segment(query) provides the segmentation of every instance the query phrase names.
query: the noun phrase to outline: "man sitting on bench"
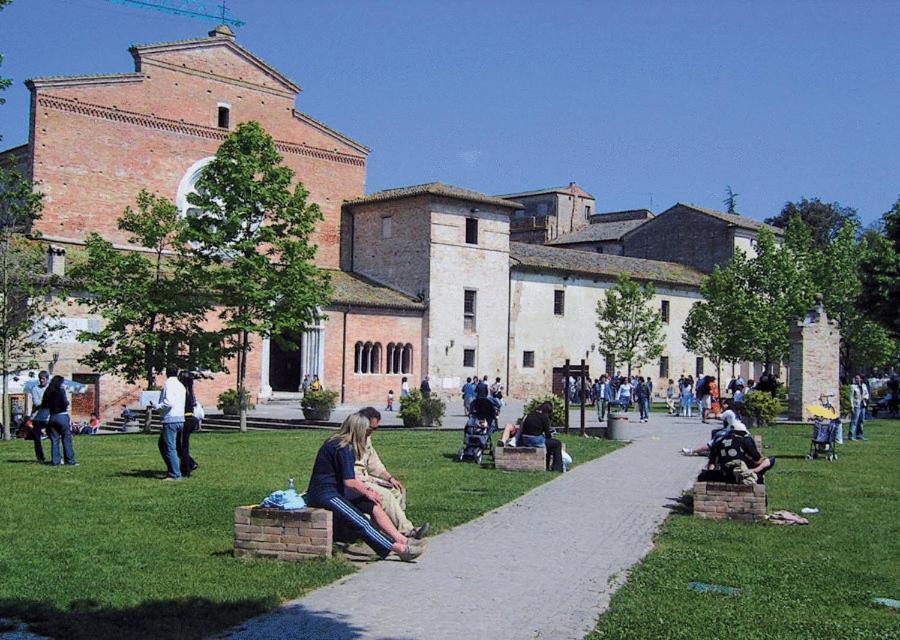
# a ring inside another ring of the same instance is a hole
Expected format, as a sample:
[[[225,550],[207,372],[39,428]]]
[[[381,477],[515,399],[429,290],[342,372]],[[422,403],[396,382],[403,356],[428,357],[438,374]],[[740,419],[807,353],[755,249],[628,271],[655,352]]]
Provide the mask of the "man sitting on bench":
[[[730,431],[714,440],[709,455],[709,463],[707,469],[700,474],[698,481],[721,482],[750,485],[764,483],[763,476],[767,470],[773,467],[776,461],[774,457],[763,458],[759,452],[755,442],[743,422],[735,420]]]
[[[530,413],[523,420],[518,438],[518,447],[546,447],[546,466],[547,470],[563,472],[563,464],[561,450],[562,443],[552,437],[549,418],[552,412],[552,406],[548,401],[539,406],[537,410]]]

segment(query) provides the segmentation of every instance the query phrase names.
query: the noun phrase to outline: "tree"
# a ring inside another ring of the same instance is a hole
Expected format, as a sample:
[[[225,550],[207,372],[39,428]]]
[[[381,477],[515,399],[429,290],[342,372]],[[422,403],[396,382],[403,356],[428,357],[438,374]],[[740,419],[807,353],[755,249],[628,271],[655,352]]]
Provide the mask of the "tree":
[[[640,285],[624,274],[619,276],[617,284],[605,293],[605,298],[598,301],[596,309],[598,318],[597,324],[600,351],[627,362],[629,376],[633,366],[639,367],[645,363],[659,357],[663,352],[664,340],[662,321],[658,309],[654,308],[651,303],[655,290],[652,284]]]
[[[725,198],[723,202],[727,213],[732,214],[737,214],[737,201],[739,194],[735,193],[730,185],[726,185]]]
[[[900,294],[900,198],[891,209],[882,216],[878,230],[865,234],[865,246],[860,266],[863,287],[860,297],[860,306],[866,310],[868,317],[877,322],[887,330],[895,341],[900,341],[900,315],[897,311]]]
[[[785,360],[788,354],[790,325],[808,311],[814,301],[808,273],[797,260],[790,248],[796,241],[788,236],[781,247],[776,244],[774,235],[770,230],[762,228],[756,238],[756,256],[747,262],[745,280],[749,298],[747,302],[748,326],[746,359],[764,363],[766,373],[770,373],[773,364]]]
[[[749,311],[750,297],[746,283],[747,259],[742,252],[737,252],[731,261],[723,268],[716,266],[711,274],[702,281],[700,288],[703,301],[694,304],[688,314],[682,333],[683,344],[689,351],[703,356],[715,364],[718,378],[721,379],[721,362],[736,362],[742,359],[749,350],[747,339],[749,332]]]
[[[156,377],[169,363],[182,368],[222,369],[223,352],[214,333],[204,330],[206,314],[212,307],[212,300],[197,288],[172,254],[181,247],[179,239],[185,226],[176,206],[165,198],[141,191],[137,197],[137,210],[128,207],[118,221],[118,228],[131,234],[127,241],[135,250],[121,251],[94,232],[86,240],[87,260],[72,269],[71,275],[85,292],[79,301],[93,313],[102,316],[105,325],[95,331],[81,331],[77,337],[79,341],[96,344],[80,361],[95,370],[120,376],[131,383],[143,378],[148,389],[156,389]]]
[[[34,365],[52,331],[58,328],[50,296],[56,282],[47,273],[46,255],[41,245],[27,236],[35,221],[39,219],[42,206],[42,194],[34,192],[31,183],[10,165],[0,164],[0,365],[3,432],[2,437],[7,440],[11,437],[11,426],[8,386],[9,378],[24,369]]]
[[[239,125],[234,133],[228,136],[202,174],[188,200],[198,211],[189,217],[185,238],[190,244],[189,259],[199,282],[215,296],[223,326],[222,335],[237,352],[237,385],[240,397],[244,397],[247,358],[251,348],[250,336],[255,333],[294,346],[283,335],[301,331],[320,319],[320,308],[329,303],[330,287],[327,275],[312,263],[317,247],[309,242],[315,226],[323,217],[317,205],[307,201],[308,193],[300,182],[292,188],[293,171],[282,164],[273,140],[257,122],[246,122]],[[241,404],[241,430],[246,430],[246,408]]]
[[[803,197],[798,203],[787,202],[779,215],[765,219],[766,223],[777,227],[786,228],[789,222],[793,217],[798,216],[807,224],[812,233],[814,247],[821,250],[827,246],[845,224],[859,223],[858,213],[855,208],[842,206],[839,202],[825,203],[817,198],[808,199]]]

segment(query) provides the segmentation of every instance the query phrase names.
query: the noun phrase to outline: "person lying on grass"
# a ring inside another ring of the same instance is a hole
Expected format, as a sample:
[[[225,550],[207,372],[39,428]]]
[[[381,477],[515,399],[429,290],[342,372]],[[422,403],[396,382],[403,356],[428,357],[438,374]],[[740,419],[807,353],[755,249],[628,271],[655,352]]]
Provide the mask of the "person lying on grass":
[[[423,541],[408,538],[398,531],[382,507],[382,496],[371,487],[356,477],[354,466],[356,461],[364,456],[367,438],[371,435],[370,420],[357,412],[346,418],[337,433],[328,438],[318,451],[314,464],[306,496],[307,505],[331,510],[337,527],[338,523],[356,533],[383,559],[394,551],[402,561],[411,562],[421,555],[425,549]],[[366,515],[371,516],[377,527],[367,520]],[[349,497],[351,489],[356,497]]]

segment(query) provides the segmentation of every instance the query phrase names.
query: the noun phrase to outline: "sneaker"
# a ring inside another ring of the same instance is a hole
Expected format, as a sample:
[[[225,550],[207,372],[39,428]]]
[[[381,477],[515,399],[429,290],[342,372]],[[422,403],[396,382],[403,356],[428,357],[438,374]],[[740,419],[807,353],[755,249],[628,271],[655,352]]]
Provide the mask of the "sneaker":
[[[75,462],[71,463],[65,463],[66,466],[70,466],[75,467],[79,466],[79,463]]]
[[[420,540],[426,536],[430,529],[430,523],[426,522],[419,527],[413,531],[412,539]]]
[[[692,456],[694,451],[690,448],[682,448],[681,451],[682,455],[687,456]]]
[[[397,554],[401,561],[408,562],[414,562],[424,552],[424,548],[418,545],[408,543],[405,549]]]
[[[503,447],[505,446],[505,442],[502,440],[498,440],[496,447]]]
[[[172,476],[168,476],[168,474],[164,479],[163,477],[163,481],[179,481],[180,479],[181,478],[176,478]]]

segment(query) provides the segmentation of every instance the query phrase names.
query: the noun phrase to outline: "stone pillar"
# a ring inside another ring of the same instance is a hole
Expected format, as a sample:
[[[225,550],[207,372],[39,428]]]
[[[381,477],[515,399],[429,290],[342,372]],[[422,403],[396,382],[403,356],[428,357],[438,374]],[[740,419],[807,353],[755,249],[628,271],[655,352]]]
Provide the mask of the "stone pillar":
[[[832,405],[840,412],[839,385],[839,359],[840,335],[836,324],[828,319],[819,296],[816,305],[803,320],[796,322],[790,331],[790,344],[789,415],[792,420],[806,420],[810,417],[805,407],[810,404],[819,404],[820,395],[828,395]]]

